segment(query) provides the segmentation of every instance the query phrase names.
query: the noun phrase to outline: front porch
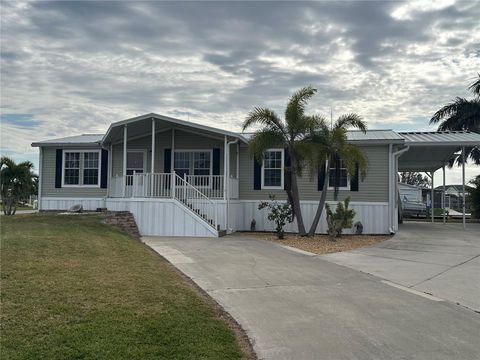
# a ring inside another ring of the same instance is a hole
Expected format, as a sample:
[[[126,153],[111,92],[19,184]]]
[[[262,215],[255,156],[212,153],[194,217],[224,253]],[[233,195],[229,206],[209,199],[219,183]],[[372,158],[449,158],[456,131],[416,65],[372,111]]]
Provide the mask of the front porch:
[[[203,195],[208,198],[214,200],[226,200],[227,195],[229,199],[238,199],[239,185],[238,179],[234,177],[230,177],[227,182],[228,191],[225,191],[225,175],[188,175],[184,173],[182,178],[176,174],[176,181],[172,183],[172,173],[135,173],[131,175],[121,176],[116,175],[110,178],[108,193],[108,197],[115,198],[169,198],[182,197],[181,193],[187,193],[187,188],[194,187]]]

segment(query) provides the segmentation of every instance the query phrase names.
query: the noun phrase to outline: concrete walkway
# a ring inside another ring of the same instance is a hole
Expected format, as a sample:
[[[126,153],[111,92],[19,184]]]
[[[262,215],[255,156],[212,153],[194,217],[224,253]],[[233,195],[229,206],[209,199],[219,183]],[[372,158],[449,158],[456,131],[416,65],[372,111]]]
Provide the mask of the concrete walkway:
[[[325,255],[324,259],[368,273],[391,281],[465,306],[480,312],[480,224],[467,224],[467,231],[464,231],[461,224],[452,224],[409,222],[400,226],[400,230],[392,239],[377,245],[347,252]]]
[[[261,359],[331,359],[335,360],[352,359],[368,360],[383,359],[480,359],[480,343],[477,338],[480,327],[480,315],[470,310],[450,303],[429,298],[388,285],[376,277],[329,262],[315,256],[299,253],[269,242],[252,239],[242,236],[229,236],[222,238],[143,238],[146,243],[192,279],[218,302],[240,323],[254,343],[254,347]]]

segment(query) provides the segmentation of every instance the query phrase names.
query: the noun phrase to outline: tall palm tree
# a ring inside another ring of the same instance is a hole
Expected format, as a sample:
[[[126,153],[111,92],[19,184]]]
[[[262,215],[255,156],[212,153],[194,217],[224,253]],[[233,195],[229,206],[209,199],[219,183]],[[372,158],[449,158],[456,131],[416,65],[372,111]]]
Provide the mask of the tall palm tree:
[[[306,115],[305,110],[308,100],[315,94],[317,90],[310,86],[297,90],[290,98],[285,111],[285,117],[283,121],[272,109],[256,107],[249,113],[243,125],[243,131],[251,127],[260,125],[261,127],[253,136],[249,142],[249,149],[251,153],[257,161],[262,161],[266,150],[270,148],[285,148],[288,152],[290,159],[290,166],[285,165],[285,177],[290,181],[290,186],[287,190],[288,199],[292,204],[298,227],[299,235],[305,236],[306,232],[301,211],[299,193],[297,181],[297,176],[301,176],[301,174],[308,148],[304,142],[309,130],[315,126],[316,117]]]
[[[357,175],[357,166],[359,174],[362,180],[366,176],[368,161],[366,156],[358,146],[351,144],[347,142],[347,129],[352,128],[356,128],[365,133],[367,128],[365,122],[355,113],[340,116],[330,128],[324,118],[317,117],[315,124],[310,133],[306,138],[306,142],[310,144],[311,148],[311,155],[308,159],[308,165],[311,170],[319,171],[321,167],[325,166],[325,174],[318,206],[315,216],[308,235],[313,236],[320,220],[326,200],[326,197],[329,185],[329,179],[332,178],[334,185],[334,198],[336,201],[340,179],[340,159],[347,171],[347,175],[351,178]],[[330,168],[335,172],[330,175]],[[333,167],[329,165],[333,161]]]
[[[28,197],[34,190],[34,182],[35,176],[32,171],[33,167],[32,163],[28,161],[17,164],[10,158],[3,156],[0,159],[0,193],[2,200],[4,215],[14,215],[19,201]]]
[[[469,86],[469,89],[474,95],[473,99],[468,99],[457,97],[450,103],[446,105],[437,111],[430,120],[430,124],[435,124],[439,123],[438,131],[448,131],[446,130],[459,131],[468,130],[480,133],[480,74],[478,74],[478,78],[474,83]],[[480,165],[480,146],[477,146],[466,149],[466,158],[470,158],[476,165]],[[462,162],[462,156],[456,155],[449,163],[452,167],[455,161],[460,166]]]

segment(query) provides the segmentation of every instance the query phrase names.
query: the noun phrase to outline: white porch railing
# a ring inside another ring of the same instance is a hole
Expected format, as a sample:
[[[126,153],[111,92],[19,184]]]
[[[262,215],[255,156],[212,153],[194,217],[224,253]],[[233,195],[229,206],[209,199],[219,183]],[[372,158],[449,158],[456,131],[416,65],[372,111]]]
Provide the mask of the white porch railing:
[[[185,180],[200,191],[209,198],[214,199],[222,199],[224,196],[223,192],[224,186],[224,175],[185,175]]]
[[[218,215],[216,203],[201,192],[195,187],[179,176],[175,173],[174,196],[176,199],[200,217],[216,230],[218,230]]]
[[[171,173],[136,173],[133,175],[127,175],[125,183],[125,193],[123,190],[123,176],[115,176],[111,178],[109,192],[109,197],[142,197],[167,198],[172,197],[171,186]],[[208,198],[213,199],[223,199],[224,195],[224,179],[223,175],[185,175],[184,180],[195,188]],[[238,198],[238,180],[232,178],[229,180],[230,198]]]

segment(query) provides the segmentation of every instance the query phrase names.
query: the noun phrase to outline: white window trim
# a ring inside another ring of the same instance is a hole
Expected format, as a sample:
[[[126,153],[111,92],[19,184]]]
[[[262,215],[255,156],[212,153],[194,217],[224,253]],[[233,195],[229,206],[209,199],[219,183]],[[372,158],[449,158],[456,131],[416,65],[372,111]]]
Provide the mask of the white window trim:
[[[338,187],[338,190],[345,190],[350,191],[350,179],[347,172],[347,185],[344,187]],[[329,178],[327,179],[328,183],[328,190],[334,190],[334,186],[330,186]],[[327,166],[330,166],[330,161],[328,161],[327,160],[325,169],[327,169]]]
[[[77,188],[100,188],[101,184],[101,175],[102,177],[101,171],[102,167],[101,160],[101,150],[97,150],[93,149],[92,150],[86,149],[79,150],[77,149],[62,149],[62,187]],[[80,155],[79,172],[79,184],[65,184],[65,156],[67,152],[70,153],[92,153],[97,152],[99,157],[98,166],[98,175],[97,184],[83,185],[84,156]]]
[[[266,190],[273,189],[284,189],[284,159],[285,155],[284,153],[285,149],[281,148],[270,148],[272,149],[267,149],[266,152],[270,152],[279,151],[281,152],[281,185],[279,186],[265,186],[264,183],[264,159],[262,159],[261,176],[261,189],[268,189]]]
[[[139,152],[143,153],[143,173],[146,173],[146,164],[148,159],[147,158],[147,150],[145,149],[127,149],[127,154],[131,152],[133,153],[137,153]],[[135,170],[127,167],[127,164],[125,164],[126,168],[126,170]]]

